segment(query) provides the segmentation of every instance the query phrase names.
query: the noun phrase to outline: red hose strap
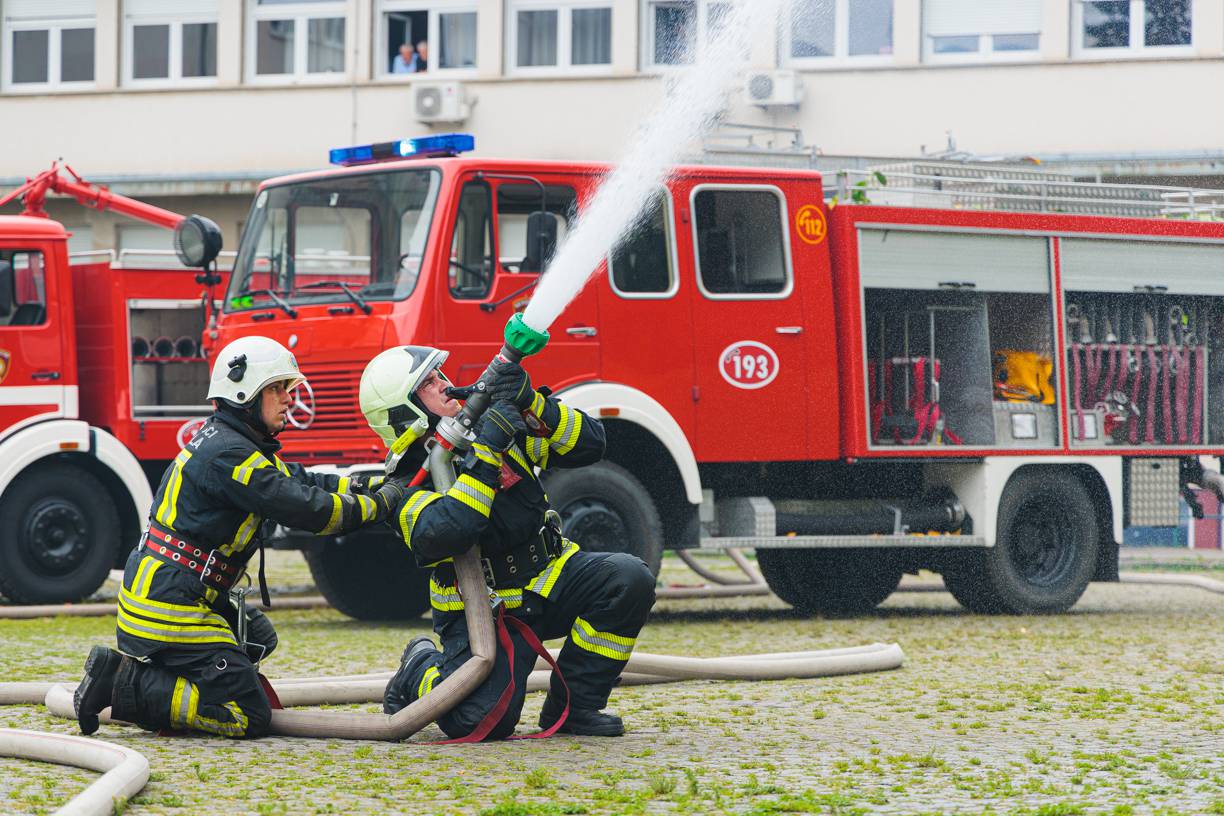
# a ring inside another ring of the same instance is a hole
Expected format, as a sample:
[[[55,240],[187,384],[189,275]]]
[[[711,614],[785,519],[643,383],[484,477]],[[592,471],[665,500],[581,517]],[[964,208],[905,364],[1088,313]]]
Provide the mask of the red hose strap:
[[[1162,400],[1163,419],[1165,443],[1174,443],[1174,422],[1175,418],[1170,395],[1170,379],[1173,374],[1172,357],[1170,347],[1166,345],[1163,350]]]
[[[1080,397],[1081,373],[1080,360],[1081,344],[1072,344],[1071,350],[1072,380],[1071,384],[1072,394],[1072,404],[1076,417],[1075,438],[1081,440],[1085,439],[1085,428]]]
[[[1142,371],[1141,352],[1138,347],[1131,347],[1136,363],[1136,368],[1131,396],[1131,404],[1138,408],[1142,377]],[[1133,413],[1129,421],[1130,427],[1129,438],[1130,444],[1137,444],[1139,439],[1139,429],[1140,421],[1139,416]]]
[[[1148,346],[1148,378],[1147,411],[1144,438],[1145,444],[1152,444],[1155,440],[1155,420],[1157,405],[1156,390],[1159,371],[1157,354],[1154,346]]]
[[[271,709],[276,710],[283,710],[283,706],[276,692],[270,682],[262,673],[258,673],[258,678],[261,686],[269,702]]]
[[[550,666],[554,674],[560,679],[566,695],[565,705],[561,714],[555,722],[545,730],[532,734],[512,736],[508,739],[537,739],[551,737],[566,722],[570,708],[570,693],[566,682],[556,661],[526,623],[513,616],[509,616],[505,619],[515,627],[539,657],[543,658]]]
[[[1202,444],[1202,419],[1205,354],[1205,347],[1200,346],[1195,349],[1191,355],[1194,361],[1194,399],[1192,413],[1191,442],[1198,444]]]
[[[1189,439],[1189,413],[1191,407],[1188,403],[1191,368],[1192,351],[1188,348],[1183,347],[1178,353],[1178,365],[1176,390],[1177,424],[1178,442],[1185,444]]]

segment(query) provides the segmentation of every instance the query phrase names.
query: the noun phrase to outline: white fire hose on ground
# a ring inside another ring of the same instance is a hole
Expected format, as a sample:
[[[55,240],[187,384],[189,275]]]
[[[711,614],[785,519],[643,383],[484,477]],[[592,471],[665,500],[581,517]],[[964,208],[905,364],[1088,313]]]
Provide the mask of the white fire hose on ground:
[[[0,755],[72,766],[103,772],[102,776],[55,812],[56,816],[108,816],[119,810],[118,803],[128,799],[140,791],[148,781],[150,770],[148,761],[142,754],[122,746],[90,738],[14,729],[0,729]]]

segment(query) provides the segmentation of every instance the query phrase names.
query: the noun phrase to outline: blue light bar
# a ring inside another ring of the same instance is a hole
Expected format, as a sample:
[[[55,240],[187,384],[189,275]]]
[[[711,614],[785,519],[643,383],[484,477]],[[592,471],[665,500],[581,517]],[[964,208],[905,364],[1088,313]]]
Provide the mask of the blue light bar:
[[[388,142],[331,149],[329,155],[330,163],[343,166],[349,166],[408,158],[427,158],[453,156],[474,150],[474,138],[471,134],[451,133],[411,139],[399,140]]]

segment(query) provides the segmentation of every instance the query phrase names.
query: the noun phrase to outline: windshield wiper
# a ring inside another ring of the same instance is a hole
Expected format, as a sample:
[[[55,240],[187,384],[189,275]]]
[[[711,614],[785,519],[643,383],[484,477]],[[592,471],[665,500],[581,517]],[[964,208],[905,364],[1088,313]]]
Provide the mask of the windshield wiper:
[[[291,318],[296,319],[298,312],[289,303],[278,294],[277,290],[269,289],[258,289],[245,291],[241,294],[252,296],[257,295],[266,295]]]
[[[321,281],[297,287],[299,291],[308,289],[325,288],[339,288],[367,315],[371,313],[372,308],[361,296],[351,289],[349,285],[339,280],[329,280],[325,281]]]

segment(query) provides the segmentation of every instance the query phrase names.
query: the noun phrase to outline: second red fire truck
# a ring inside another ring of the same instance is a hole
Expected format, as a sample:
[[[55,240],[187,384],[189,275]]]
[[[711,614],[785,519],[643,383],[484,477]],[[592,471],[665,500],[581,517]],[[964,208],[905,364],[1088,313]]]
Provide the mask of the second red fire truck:
[[[972,610],[1022,613],[1066,610],[1092,580],[1113,580],[1124,527],[1177,525],[1180,499],[1193,486],[1220,483],[1198,463],[1224,441],[1224,225],[1210,222],[1218,207],[1192,191],[1085,184],[1029,172],[913,165],[848,184],[832,207],[819,173],[696,166],[678,168],[593,280],[551,328],[552,342],[531,364],[533,379],[604,422],[610,443],[604,463],[551,476],[546,485],[569,534],[589,548],[632,550],[657,569],[663,549],[753,547],[764,575],[777,595],[807,613],[844,613],[869,609],[893,592],[905,571],[939,571],[957,600]],[[525,306],[550,256],[609,168],[601,165],[463,157],[471,138],[453,135],[333,151],[338,168],[271,180],[261,185],[246,223],[219,326],[205,338],[213,347],[250,332],[271,336],[294,350],[313,389],[298,395],[310,427],[284,434],[288,456],[315,466],[371,467],[384,453],[357,409],[357,383],[365,362],[390,344],[429,344],[451,351],[447,374],[461,383],[477,376],[498,347],[507,317]],[[427,592],[406,551],[389,536],[365,533],[304,545],[318,585],[339,609],[362,618],[408,617],[428,607]]]

